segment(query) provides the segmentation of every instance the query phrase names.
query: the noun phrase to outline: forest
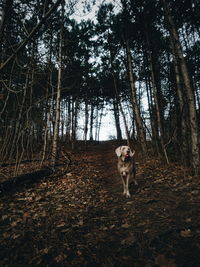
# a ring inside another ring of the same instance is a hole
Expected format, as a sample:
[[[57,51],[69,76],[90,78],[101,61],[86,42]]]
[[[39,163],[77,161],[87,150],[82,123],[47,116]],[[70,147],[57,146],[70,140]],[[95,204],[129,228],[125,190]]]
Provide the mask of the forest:
[[[47,0],[43,1],[11,0],[3,0],[0,4],[0,210],[0,266],[7,266],[131,266],[199,266],[200,260],[198,191],[199,189],[200,159],[200,6],[197,0],[112,0]],[[116,169],[117,159],[114,153],[116,147],[123,144],[127,145],[136,150],[136,159],[138,187],[131,186],[131,199],[127,200],[121,194],[122,186]],[[112,123],[116,130],[102,142],[101,135]]]

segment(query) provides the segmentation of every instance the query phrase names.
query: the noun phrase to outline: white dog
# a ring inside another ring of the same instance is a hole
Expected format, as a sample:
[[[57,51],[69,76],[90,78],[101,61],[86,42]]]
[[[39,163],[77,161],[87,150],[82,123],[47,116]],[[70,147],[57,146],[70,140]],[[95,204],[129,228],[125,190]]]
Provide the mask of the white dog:
[[[127,196],[125,197],[130,197],[129,186],[129,180],[132,179],[134,180],[136,186],[137,184],[137,183],[135,179],[136,174],[135,163],[134,157],[135,151],[132,152],[129,146],[119,146],[115,151],[118,157],[118,170],[122,179],[123,187],[124,191],[123,194]]]

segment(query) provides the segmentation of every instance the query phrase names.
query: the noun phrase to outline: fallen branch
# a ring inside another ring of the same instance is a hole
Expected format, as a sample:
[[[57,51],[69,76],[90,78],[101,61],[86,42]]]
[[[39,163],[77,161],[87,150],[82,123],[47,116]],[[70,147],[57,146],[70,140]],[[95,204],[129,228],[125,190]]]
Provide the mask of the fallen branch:
[[[49,176],[52,174],[53,174],[53,170],[49,168],[45,168],[47,169],[42,169],[31,173],[25,174],[10,178],[9,180],[4,181],[1,183],[0,184],[0,191],[1,193],[6,191],[16,190],[18,187],[29,184],[34,183],[37,181]]]

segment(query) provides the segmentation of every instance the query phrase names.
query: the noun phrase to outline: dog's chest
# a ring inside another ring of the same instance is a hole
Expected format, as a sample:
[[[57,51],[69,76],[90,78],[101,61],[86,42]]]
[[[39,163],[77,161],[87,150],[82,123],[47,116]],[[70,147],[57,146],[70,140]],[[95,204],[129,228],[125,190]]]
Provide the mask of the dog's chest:
[[[133,162],[131,161],[125,162],[121,160],[119,160],[118,164],[118,168],[119,172],[128,172],[126,171],[130,172],[133,168]]]

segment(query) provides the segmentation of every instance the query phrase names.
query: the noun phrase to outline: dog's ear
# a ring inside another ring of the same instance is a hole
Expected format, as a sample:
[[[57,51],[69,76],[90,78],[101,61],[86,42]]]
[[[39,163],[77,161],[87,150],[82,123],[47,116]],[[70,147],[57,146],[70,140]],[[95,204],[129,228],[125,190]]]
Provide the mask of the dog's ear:
[[[130,156],[133,157],[135,153],[135,150],[130,150]]]
[[[117,155],[117,157],[120,157],[121,155],[121,146],[119,147],[115,150],[115,152]]]

